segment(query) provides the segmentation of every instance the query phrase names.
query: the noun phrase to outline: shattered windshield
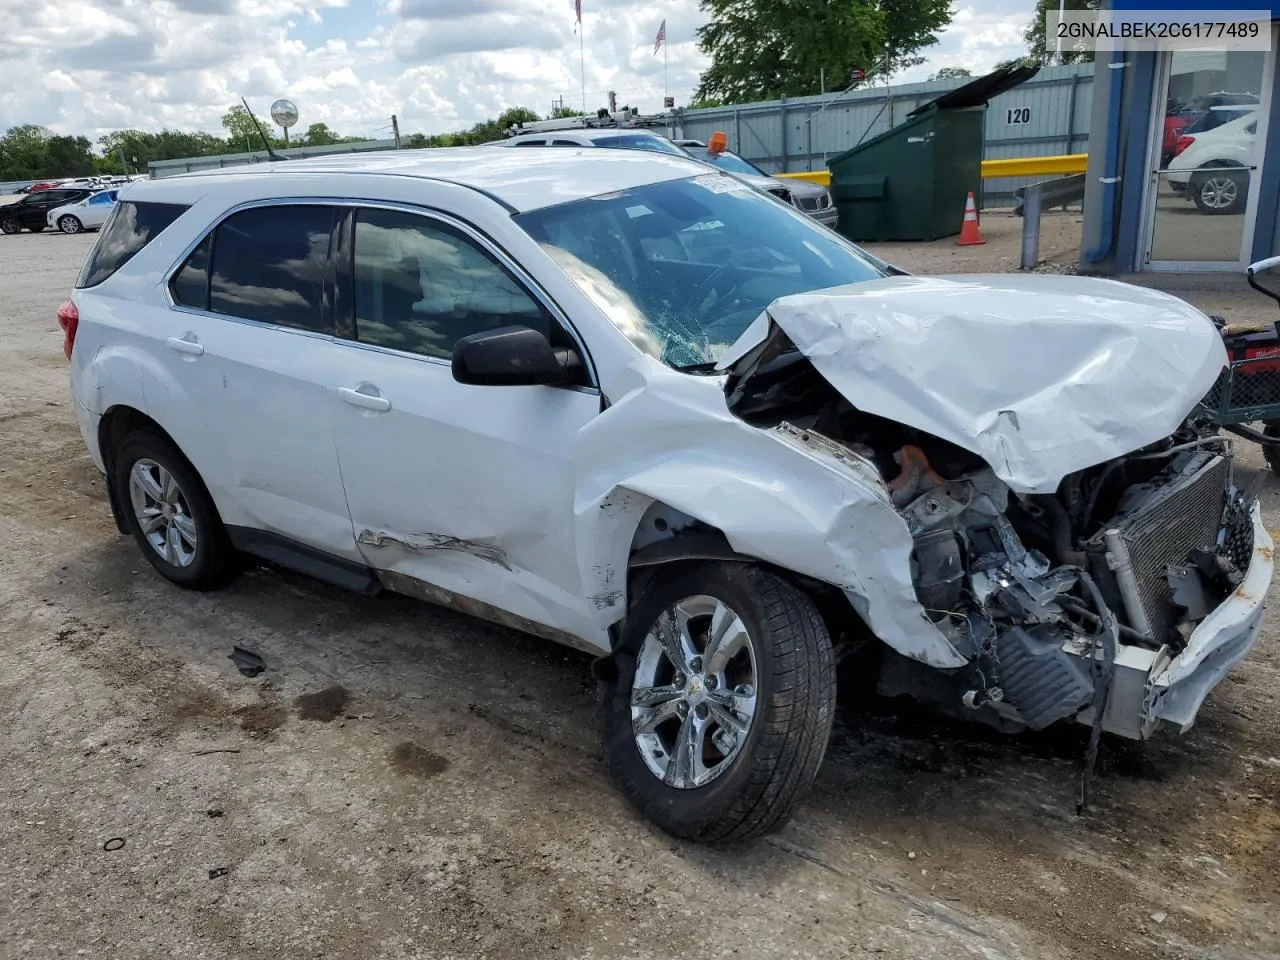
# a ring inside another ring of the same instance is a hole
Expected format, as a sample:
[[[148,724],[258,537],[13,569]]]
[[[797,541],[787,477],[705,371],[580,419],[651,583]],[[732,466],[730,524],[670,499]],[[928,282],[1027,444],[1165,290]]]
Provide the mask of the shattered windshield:
[[[853,245],[788,206],[728,176],[714,173],[694,178],[664,182],[525,213],[515,219],[637,347],[673,367],[690,370],[714,364],[770,302],[782,296],[877,278],[886,275],[883,266]]]

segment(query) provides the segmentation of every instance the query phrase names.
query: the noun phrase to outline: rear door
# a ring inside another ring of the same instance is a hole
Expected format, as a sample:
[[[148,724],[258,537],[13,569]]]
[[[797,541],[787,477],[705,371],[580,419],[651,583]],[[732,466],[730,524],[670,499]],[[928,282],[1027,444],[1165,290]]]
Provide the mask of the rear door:
[[[54,188],[31,195],[31,202],[20,203],[20,224],[27,229],[39,229],[47,226],[47,213],[54,208],[78,199],[75,191]]]
[[[336,215],[335,207],[315,204],[274,204],[241,210],[224,219],[193,250],[169,281],[168,294],[173,303],[161,341],[169,370],[205,407],[204,424],[218,463],[212,469],[222,499],[235,506],[233,540],[264,542],[263,533],[351,561],[358,558],[332,438],[329,402],[346,377],[333,342],[332,273],[329,251]]]
[[[92,227],[101,226],[110,212],[115,201],[115,191],[104,191],[91,196],[82,205],[82,219],[85,227]]]

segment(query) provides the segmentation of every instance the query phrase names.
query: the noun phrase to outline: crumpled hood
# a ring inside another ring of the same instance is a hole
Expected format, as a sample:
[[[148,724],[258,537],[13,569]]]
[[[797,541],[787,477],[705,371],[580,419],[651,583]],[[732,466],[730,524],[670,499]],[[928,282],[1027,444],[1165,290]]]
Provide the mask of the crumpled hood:
[[[924,430],[981,456],[1013,491],[1052,493],[1066,475],[1145,446],[1174,432],[1212,385],[1227,360],[1220,335],[1203,312],[1167,294],[1108,280],[1065,276],[958,275],[945,277],[893,277],[777,299],[728,351],[718,366],[726,370],[766,337],[770,317],[832,386],[859,409]]]

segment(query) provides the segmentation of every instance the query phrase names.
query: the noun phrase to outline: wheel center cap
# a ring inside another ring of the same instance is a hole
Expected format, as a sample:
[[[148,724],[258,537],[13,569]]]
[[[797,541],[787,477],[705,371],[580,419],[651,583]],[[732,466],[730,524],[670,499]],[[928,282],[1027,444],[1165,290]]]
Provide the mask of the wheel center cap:
[[[701,676],[694,675],[689,679],[686,690],[687,695],[691,697],[699,698],[705,693],[705,682]]]
[[[176,512],[174,506],[166,504],[162,509],[162,515],[165,519],[170,520],[174,519]]]

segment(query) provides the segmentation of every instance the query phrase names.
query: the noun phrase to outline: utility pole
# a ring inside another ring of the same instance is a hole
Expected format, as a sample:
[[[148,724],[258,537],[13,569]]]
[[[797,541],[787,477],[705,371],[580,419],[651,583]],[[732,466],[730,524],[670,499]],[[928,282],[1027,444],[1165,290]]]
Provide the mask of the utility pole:
[[[393,134],[395,145],[395,149],[401,149],[401,141],[397,116],[393,114],[391,117],[391,122],[393,130]]]
[[[119,158],[122,165],[122,172],[125,176],[129,175],[128,167],[123,148],[123,144],[118,147]]]

